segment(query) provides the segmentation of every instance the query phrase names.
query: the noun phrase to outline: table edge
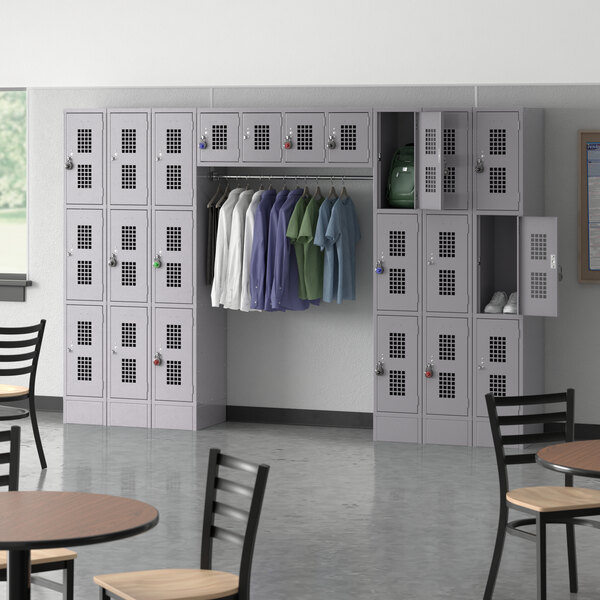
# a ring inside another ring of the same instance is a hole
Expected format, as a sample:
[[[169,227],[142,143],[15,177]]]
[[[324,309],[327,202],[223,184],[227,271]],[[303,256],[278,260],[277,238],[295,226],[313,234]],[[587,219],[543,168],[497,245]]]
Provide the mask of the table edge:
[[[544,467],[567,475],[580,476],[594,478],[600,478],[600,471],[592,471],[584,469],[562,465],[550,462],[542,458],[536,453],[535,457],[537,463]]]

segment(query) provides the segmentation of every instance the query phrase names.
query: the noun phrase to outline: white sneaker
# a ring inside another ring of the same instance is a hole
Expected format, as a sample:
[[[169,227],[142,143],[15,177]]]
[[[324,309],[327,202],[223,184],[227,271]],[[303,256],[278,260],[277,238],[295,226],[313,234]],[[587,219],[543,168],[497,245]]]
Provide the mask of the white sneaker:
[[[517,292],[512,292],[510,295],[508,300],[504,307],[502,312],[506,314],[517,314]]]
[[[498,291],[494,293],[492,298],[488,304],[484,307],[484,313],[498,314],[502,313],[503,309],[507,302],[507,294],[502,291]]]

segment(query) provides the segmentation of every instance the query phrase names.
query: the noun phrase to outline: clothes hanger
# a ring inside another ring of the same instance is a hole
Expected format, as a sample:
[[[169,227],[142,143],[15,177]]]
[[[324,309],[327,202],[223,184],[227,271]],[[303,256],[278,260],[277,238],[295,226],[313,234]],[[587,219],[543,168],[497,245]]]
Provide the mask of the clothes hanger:
[[[215,193],[212,198],[211,198],[207,204],[207,208],[210,208],[214,206],[220,197],[221,193],[221,182],[219,181],[218,187]]]
[[[269,185],[268,190],[273,190],[275,189],[272,184],[271,180],[271,176],[269,176]]]
[[[345,182],[343,176],[342,178],[342,189],[339,198],[341,201],[345,200],[349,197],[347,191],[345,187]]]
[[[331,180],[331,187],[326,199],[327,200],[333,200],[338,198],[337,193],[333,185],[333,177]]]
[[[313,200],[318,201],[319,201],[323,199],[323,195],[322,194],[319,186],[317,185],[314,196],[313,195]]]
[[[218,209],[221,208],[229,196],[230,191],[230,187],[229,184],[228,184],[224,193],[220,200],[217,202],[216,206]]]
[[[306,176],[305,179],[305,185],[302,194],[301,199],[310,199],[310,192],[308,187],[307,178]]]

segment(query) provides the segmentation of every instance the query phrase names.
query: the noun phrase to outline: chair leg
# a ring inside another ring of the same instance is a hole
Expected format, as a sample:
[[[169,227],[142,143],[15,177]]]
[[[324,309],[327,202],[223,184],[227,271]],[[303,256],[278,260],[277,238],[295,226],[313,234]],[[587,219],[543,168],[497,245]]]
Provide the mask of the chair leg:
[[[74,561],[72,560],[67,562],[67,565],[63,572],[63,600],[74,600]]]
[[[569,571],[570,593],[577,593],[578,589],[577,563],[576,556],[575,535],[574,526],[573,524],[566,524],[568,560],[569,566]]]
[[[546,523],[542,513],[537,513],[536,518],[536,525],[537,569],[537,600],[546,600]]]
[[[38,425],[34,398],[30,396],[29,401],[29,407],[31,422],[37,450],[41,466],[42,469],[46,469],[47,465],[43,449],[40,435]]]
[[[484,594],[484,600],[491,600],[493,595],[495,585],[502,555],[504,543],[506,536],[506,529],[508,514],[506,507],[502,506],[500,510],[496,540],[491,564],[485,591]]]
[[[110,597],[104,588],[100,588],[99,593],[99,600],[110,600]]]

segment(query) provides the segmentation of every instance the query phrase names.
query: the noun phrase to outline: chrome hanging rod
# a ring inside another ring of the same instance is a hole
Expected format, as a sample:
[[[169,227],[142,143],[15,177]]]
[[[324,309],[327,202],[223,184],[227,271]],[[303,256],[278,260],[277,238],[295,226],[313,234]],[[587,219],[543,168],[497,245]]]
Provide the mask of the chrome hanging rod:
[[[307,175],[303,174],[295,175],[283,175],[279,174],[275,175],[239,175],[219,174],[212,172],[204,177],[214,181],[221,180],[268,180],[272,179],[287,180],[304,180],[309,179],[313,180],[334,181],[372,181],[374,177],[365,175],[350,175],[346,176],[338,175]]]

